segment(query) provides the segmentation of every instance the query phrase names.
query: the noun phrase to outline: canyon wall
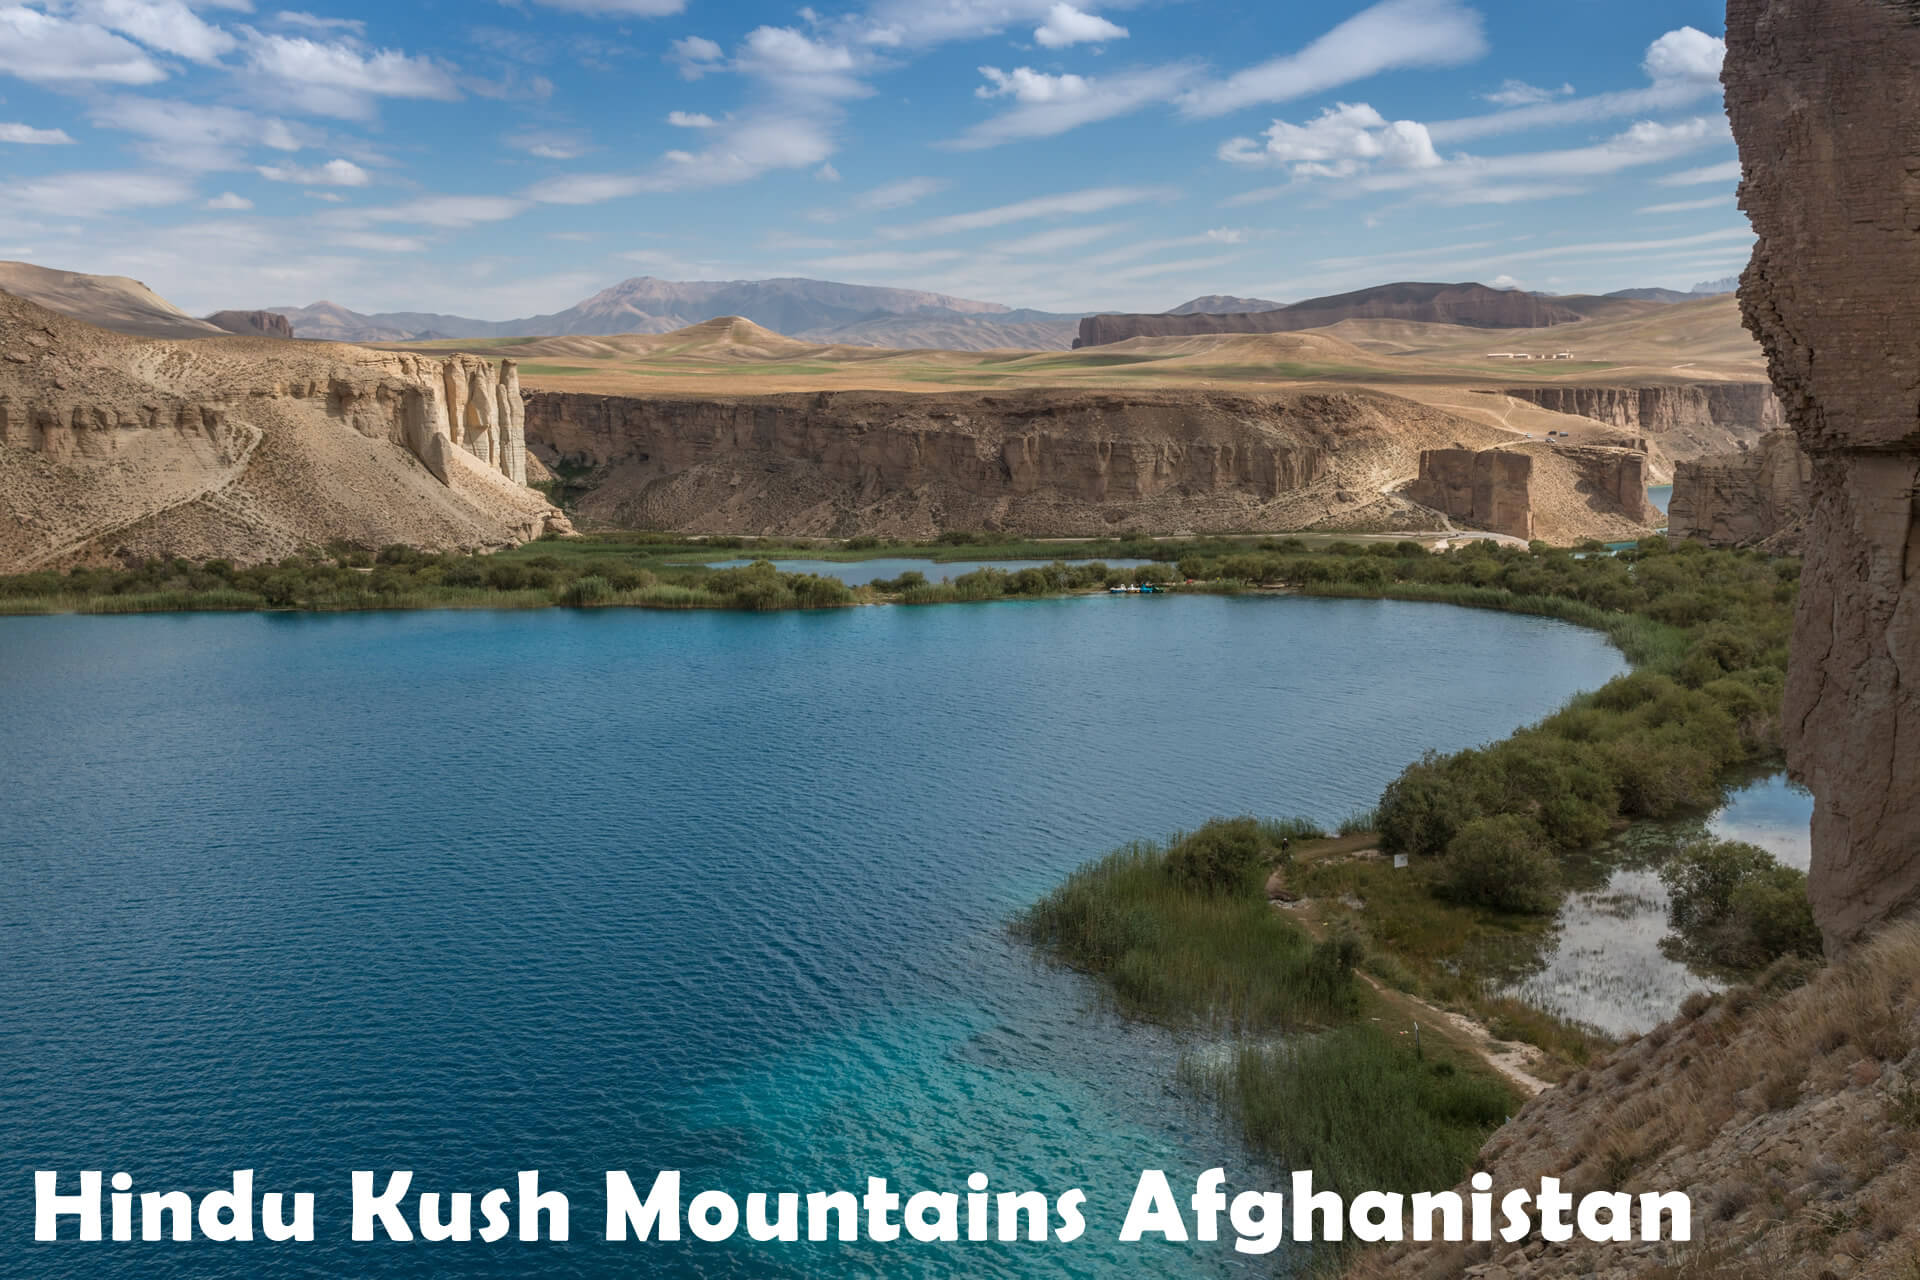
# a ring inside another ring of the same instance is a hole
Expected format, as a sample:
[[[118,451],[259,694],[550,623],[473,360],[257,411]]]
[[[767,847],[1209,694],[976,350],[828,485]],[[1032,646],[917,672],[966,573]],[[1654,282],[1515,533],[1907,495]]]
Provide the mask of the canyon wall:
[[[208,322],[235,335],[291,339],[295,337],[294,327],[286,316],[270,311],[239,311],[227,310],[205,317]]]
[[[269,560],[336,539],[372,546],[401,543],[436,549],[498,547],[569,527],[564,517],[525,482],[524,406],[513,364],[458,355],[443,359],[322,344],[148,341],[112,333],[0,293],[0,573],[115,556]]]
[[[1452,448],[1423,451],[1419,456],[1419,477],[1405,490],[1409,499],[1448,516],[1491,531],[1531,540],[1534,532],[1530,485],[1534,460],[1527,454],[1502,450],[1474,450]]]
[[[1593,387],[1537,386],[1505,389],[1505,394],[1551,411],[1588,417],[1614,426],[1654,436],[1665,435],[1686,427],[1721,427],[1754,434],[1786,427],[1784,409],[1769,383],[1702,383],[1633,387]]]
[[[1075,348],[1104,345],[1139,337],[1179,337],[1208,334],[1289,332],[1326,326],[1346,319],[1373,318],[1452,324],[1482,328],[1539,328],[1583,320],[1581,313],[1530,292],[1494,290],[1483,285],[1395,284],[1327,298],[1314,299],[1273,310],[1238,314],[1187,313],[1098,315],[1082,319]]]
[[[1916,0],[1731,0],[1727,21],[1726,102],[1745,170],[1740,198],[1759,239],[1740,289],[1745,322],[1761,341],[1791,424],[1812,460],[1812,501],[1784,718],[1790,767],[1816,795],[1810,893],[1830,951],[1843,950],[1888,919],[1920,908],[1920,512],[1920,342],[1920,9]]]
[[[1737,453],[1676,463],[1668,516],[1670,535],[1724,548],[1765,544],[1770,550],[1797,551],[1801,543],[1812,481],[1812,463],[1792,432],[1783,430],[1766,434],[1754,447]]]
[[[601,524],[722,532],[841,534],[868,532],[923,536],[954,528],[1093,534],[1132,524],[1157,529],[1273,529],[1375,522],[1391,526],[1406,515],[1403,503],[1381,492],[1398,472],[1410,471],[1418,449],[1496,434],[1413,402],[1374,393],[1239,395],[1197,392],[1054,392],[902,394],[855,392],[700,398],[622,398],[539,391],[528,397],[527,439],[547,464],[592,473],[578,511]]]

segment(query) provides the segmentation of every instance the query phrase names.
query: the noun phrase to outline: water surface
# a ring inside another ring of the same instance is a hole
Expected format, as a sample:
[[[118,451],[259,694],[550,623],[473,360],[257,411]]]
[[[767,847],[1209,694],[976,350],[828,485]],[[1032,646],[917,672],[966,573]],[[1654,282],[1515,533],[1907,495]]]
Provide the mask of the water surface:
[[[1624,669],[1599,635],[1550,620],[1395,601],[1101,596],[1066,600],[769,614],[570,611],[0,619],[0,725],[9,766],[0,805],[0,1273],[138,1280],[315,1276],[1266,1276],[1285,1266],[1215,1245],[1124,1247],[1113,1242],[1139,1169],[1228,1167],[1240,1186],[1260,1176],[1227,1128],[1176,1088],[1174,1038],[1112,1018],[1093,983],[1034,961],[1003,923],[1078,864],[1124,841],[1239,812],[1336,817],[1365,804],[1415,755],[1494,740]],[[692,1191],[862,1189],[867,1176],[956,1192],[977,1168],[999,1189],[1087,1190],[1089,1234],[1074,1245],[609,1245],[599,1240],[602,1171],[680,1168]],[[318,1242],[300,1246],[31,1244],[31,1170],[127,1169],[139,1190],[208,1190],[245,1166],[269,1189],[318,1193]],[[412,1168],[418,1190],[485,1192],[530,1167],[572,1196],[576,1239],[564,1245],[353,1245],[346,1236],[350,1170]]]

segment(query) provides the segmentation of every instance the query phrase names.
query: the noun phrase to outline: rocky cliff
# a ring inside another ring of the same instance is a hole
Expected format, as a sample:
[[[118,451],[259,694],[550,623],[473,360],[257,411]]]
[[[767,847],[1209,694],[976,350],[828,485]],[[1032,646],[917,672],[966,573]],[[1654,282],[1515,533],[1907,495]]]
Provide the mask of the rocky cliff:
[[[266,560],[339,538],[371,547],[400,542],[436,549],[505,546],[566,525],[543,496],[525,487],[524,409],[513,364],[460,355],[446,359],[272,340],[205,342],[145,341],[98,329],[0,293],[0,571],[12,572],[116,555]]]
[[[1317,328],[1349,319],[1389,319],[1450,324],[1481,328],[1540,328],[1579,321],[1585,318],[1577,311],[1536,294],[1492,289],[1480,284],[1435,284],[1401,283],[1302,302],[1272,310],[1232,314],[1207,313],[1091,316],[1081,321],[1076,348],[1103,345],[1139,337],[1161,337],[1227,333],[1275,333]]]
[[[1534,460],[1526,454],[1501,450],[1440,449],[1421,452],[1418,478],[1405,490],[1409,499],[1449,516],[1492,531],[1530,540],[1534,533],[1530,484]]]
[[[1700,383],[1627,387],[1587,386],[1538,386],[1507,388],[1503,393],[1551,411],[1587,417],[1653,438],[1676,456],[1692,456],[1694,444],[1719,444],[1711,452],[1723,452],[1727,439],[1755,439],[1765,432],[1786,427],[1784,409],[1772,386],[1766,383],[1704,382]]]
[[[1129,525],[1158,529],[1288,529],[1313,525],[1406,527],[1406,504],[1382,492],[1412,472],[1419,450],[1464,440],[1492,443],[1499,433],[1395,397],[1370,393],[1250,395],[1180,392],[1054,392],[899,394],[852,392],[691,399],[614,397],[538,392],[528,399],[527,440],[546,461],[591,469],[591,488],[578,505],[582,515],[599,523],[717,532],[930,534],[953,528],[990,528],[1045,533],[1095,533]]]
[[[1830,950],[1843,948],[1890,917],[1920,908],[1920,469],[1920,160],[1920,7],[1914,0],[1731,0],[1727,28],[1726,100],[1745,170],[1740,197],[1759,239],[1741,286],[1742,312],[1764,347],[1793,428],[1812,459],[1812,505],[1784,719],[1790,764],[1816,795],[1811,895]]]
[[[1812,462],[1789,430],[1768,433],[1752,448],[1732,454],[1676,463],[1669,513],[1670,535],[1721,547],[1765,545],[1770,550],[1797,551],[1801,544],[1812,478]]]
[[[218,312],[205,318],[208,322],[228,332],[244,336],[271,337],[290,339],[296,337],[293,325],[286,316],[270,311],[229,311]]]

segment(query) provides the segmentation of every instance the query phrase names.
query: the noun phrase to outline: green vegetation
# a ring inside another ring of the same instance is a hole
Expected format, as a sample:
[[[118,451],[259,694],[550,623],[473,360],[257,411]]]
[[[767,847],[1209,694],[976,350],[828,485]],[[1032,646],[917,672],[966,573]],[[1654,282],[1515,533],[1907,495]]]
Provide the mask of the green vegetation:
[[[1083,868],[1014,922],[1015,932],[1068,965],[1105,978],[1121,1010],[1132,1016],[1238,1037],[1221,1063],[1188,1062],[1184,1073],[1237,1117],[1250,1143],[1349,1188],[1447,1186],[1515,1103],[1509,1087],[1442,1043],[1422,1057],[1362,1018],[1375,997],[1356,975],[1367,954],[1358,936],[1337,929],[1318,941],[1268,903],[1264,887],[1270,874],[1290,861],[1281,844],[1325,839],[1310,819],[1269,822],[1242,818],[1216,821],[1162,844],[1135,843]],[[1270,1038],[1283,1033],[1298,1037],[1276,1045]]]
[[[1690,846],[1664,865],[1660,876],[1672,895],[1669,913],[1682,952],[1690,958],[1736,970],[1757,971],[1786,956],[1818,957],[1823,943],[1807,897],[1807,876],[1797,869],[1781,865],[1764,849],[1741,842],[1708,840]]]

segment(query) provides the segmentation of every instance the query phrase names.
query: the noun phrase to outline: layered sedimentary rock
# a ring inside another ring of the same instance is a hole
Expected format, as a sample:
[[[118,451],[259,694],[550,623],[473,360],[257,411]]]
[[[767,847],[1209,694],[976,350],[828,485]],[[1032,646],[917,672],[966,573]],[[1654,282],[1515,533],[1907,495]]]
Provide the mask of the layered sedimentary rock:
[[[1784,409],[1770,384],[1710,382],[1638,387],[1589,387],[1543,386],[1508,388],[1503,393],[1552,411],[1591,418],[1610,425],[1658,437],[1688,427],[1718,427],[1756,434],[1785,427]]]
[[[1556,453],[1573,465],[1579,487],[1598,496],[1605,504],[1615,507],[1636,523],[1653,524],[1659,514],[1647,499],[1649,458],[1644,450],[1601,446],[1557,446]]]
[[[1585,317],[1572,309],[1530,292],[1495,290],[1479,284],[1433,284],[1403,283],[1311,300],[1267,311],[1226,314],[1208,313],[1092,316],[1082,320],[1076,348],[1110,344],[1134,338],[1230,333],[1276,333],[1318,328],[1348,319],[1394,319],[1490,328],[1539,328],[1580,321]]]
[[[0,571],[17,571],[115,555],[264,560],[337,539],[375,546],[399,542],[438,549],[504,546],[566,526],[565,518],[525,484],[524,410],[514,366],[463,355],[444,359],[316,344],[145,341],[95,328],[0,293]]]
[[[295,337],[293,325],[286,316],[270,311],[235,311],[230,310],[216,313],[205,318],[208,322],[228,332],[244,336],[258,336],[291,339]]]
[[[958,527],[1087,534],[1133,523],[1154,528],[1269,529],[1402,519],[1404,505],[1380,491],[1410,470],[1418,449],[1496,433],[1411,402],[1369,393],[1244,396],[1207,393],[1039,391],[1007,393],[898,394],[855,392],[694,399],[608,397],[536,391],[528,400],[527,439],[546,461],[592,469],[592,488],[580,501],[581,514],[609,524],[732,532],[925,534]]]
[[[1920,4],[1912,0],[1731,0],[1727,22],[1726,101],[1745,170],[1740,199],[1759,238],[1740,290],[1746,322],[1762,343],[1793,428],[1812,459],[1812,503],[1784,717],[1790,766],[1815,794],[1811,896],[1830,951],[1846,947],[1886,920],[1920,907],[1920,512],[1920,342],[1920,45]]]
[[[1422,451],[1419,460],[1419,477],[1405,490],[1409,499],[1448,516],[1488,530],[1530,540],[1534,533],[1531,488],[1533,459],[1524,453],[1496,449],[1479,451],[1453,448]]]
[[[1812,480],[1812,463],[1791,431],[1770,432],[1754,447],[1737,453],[1676,463],[1669,513],[1670,535],[1721,547],[1767,545],[1770,549],[1797,550],[1803,534]]]

